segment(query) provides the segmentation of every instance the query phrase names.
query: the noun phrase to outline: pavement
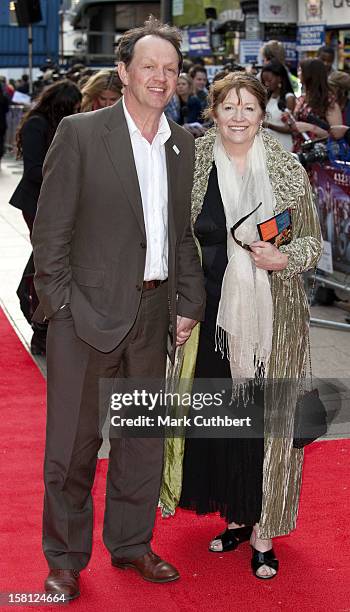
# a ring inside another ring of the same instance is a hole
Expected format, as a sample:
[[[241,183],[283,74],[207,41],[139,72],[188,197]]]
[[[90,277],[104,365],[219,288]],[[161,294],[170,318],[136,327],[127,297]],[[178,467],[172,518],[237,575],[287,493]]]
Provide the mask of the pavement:
[[[9,155],[2,160],[0,172],[0,305],[17,333],[19,338],[29,352],[32,331],[20,309],[16,290],[31,252],[28,229],[23,219],[21,211],[9,205],[8,202],[22,175],[22,164]],[[310,336],[313,376],[329,412],[333,417],[327,438],[338,438],[350,437],[350,335],[349,331],[312,326]],[[311,308],[311,316],[316,319],[344,322],[350,311],[350,293],[338,294],[345,300],[338,306],[327,307],[316,305]],[[32,357],[41,371],[46,374],[45,357]]]

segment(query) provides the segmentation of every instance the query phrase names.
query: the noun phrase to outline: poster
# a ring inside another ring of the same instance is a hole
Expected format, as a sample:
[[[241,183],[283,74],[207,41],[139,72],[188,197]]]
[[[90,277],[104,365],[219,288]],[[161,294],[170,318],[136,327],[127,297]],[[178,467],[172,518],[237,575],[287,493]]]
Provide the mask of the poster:
[[[325,25],[302,25],[298,27],[297,36],[297,48],[299,52],[308,51],[316,51],[325,44]]]
[[[244,66],[250,64],[256,63],[260,63],[261,59],[260,55],[260,51],[264,43],[260,40],[240,40],[239,57],[239,63]]]
[[[345,171],[341,168],[325,164],[314,164],[310,167],[309,174],[316,200],[322,232],[323,239],[331,244],[331,252],[334,269],[349,274],[350,272],[350,170]],[[329,247],[328,249],[328,262],[330,259]]]
[[[350,24],[350,0],[298,0],[298,21],[300,24],[305,23],[326,23],[328,27],[333,26],[343,27],[348,24]]]
[[[210,46],[210,43],[208,31],[206,27],[200,28],[190,28],[188,31],[189,55],[193,57],[194,56],[203,56],[212,55],[212,50]]]
[[[297,0],[274,0],[272,3],[271,0],[259,0],[259,21],[263,23],[297,23]]]

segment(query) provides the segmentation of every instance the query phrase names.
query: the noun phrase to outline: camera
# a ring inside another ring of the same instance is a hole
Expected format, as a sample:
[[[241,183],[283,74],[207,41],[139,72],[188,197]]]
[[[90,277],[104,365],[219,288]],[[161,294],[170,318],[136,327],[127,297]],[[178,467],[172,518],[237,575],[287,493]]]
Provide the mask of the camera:
[[[302,151],[297,154],[299,160],[301,164],[305,167],[313,163],[318,162],[322,163],[323,162],[328,161],[329,157],[326,143],[326,139],[315,141],[309,141],[305,142],[302,146]]]

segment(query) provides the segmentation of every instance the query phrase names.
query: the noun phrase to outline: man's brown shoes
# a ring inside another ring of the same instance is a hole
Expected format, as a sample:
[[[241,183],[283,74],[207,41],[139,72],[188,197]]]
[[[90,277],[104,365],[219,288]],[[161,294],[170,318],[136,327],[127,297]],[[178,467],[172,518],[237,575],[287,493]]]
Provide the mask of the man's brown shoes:
[[[45,583],[45,592],[56,595],[64,595],[65,601],[72,600],[80,596],[79,585],[79,573],[77,570],[59,569],[51,569]]]
[[[136,559],[131,561],[127,559],[119,558],[112,558],[112,565],[117,568],[124,569],[130,568],[136,570],[145,580],[156,583],[165,583],[174,581],[179,578],[179,574],[175,567],[161,559],[161,558],[151,551]],[[79,583],[79,573],[77,570],[57,569],[51,569],[45,583],[45,589],[46,593],[60,596],[64,595],[65,601],[72,600],[80,596]]]
[[[175,581],[179,578],[179,574],[175,567],[161,559],[161,558],[151,551],[136,559],[131,561],[127,559],[119,558],[111,558],[112,566],[122,569],[130,568],[136,570],[142,577],[145,580],[156,583],[163,583]]]

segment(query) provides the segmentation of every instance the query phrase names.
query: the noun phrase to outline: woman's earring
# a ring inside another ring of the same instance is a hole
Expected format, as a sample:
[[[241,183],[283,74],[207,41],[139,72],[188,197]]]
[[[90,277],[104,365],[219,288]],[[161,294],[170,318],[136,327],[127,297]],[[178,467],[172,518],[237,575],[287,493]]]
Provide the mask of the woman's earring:
[[[259,125],[258,132],[260,135],[263,129],[263,121],[261,121]]]

